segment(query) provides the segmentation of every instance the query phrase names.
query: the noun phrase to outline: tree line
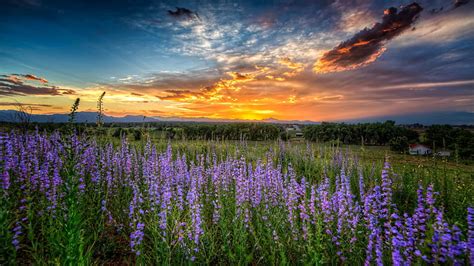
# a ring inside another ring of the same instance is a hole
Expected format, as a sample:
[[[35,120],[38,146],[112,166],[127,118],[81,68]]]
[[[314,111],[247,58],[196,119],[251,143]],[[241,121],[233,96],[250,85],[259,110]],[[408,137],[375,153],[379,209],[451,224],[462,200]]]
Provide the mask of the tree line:
[[[425,136],[425,143],[431,146],[436,150],[445,149],[451,150],[456,152],[460,158],[474,159],[474,132],[464,128],[453,127],[449,125],[433,125],[426,129]]]
[[[407,126],[396,125],[394,121],[387,121],[383,123],[348,124],[340,123],[323,123],[319,125],[309,125],[304,127],[304,136],[306,140],[318,142],[338,141],[345,144],[389,146],[392,150],[403,153],[408,151],[409,144],[414,143],[420,143],[429,146],[435,151],[444,150],[446,149],[456,153],[460,158],[469,159],[474,159],[474,134],[471,127],[454,127],[450,125],[438,125],[415,127],[414,128],[420,129],[421,134],[412,128]]]
[[[253,141],[276,140],[278,139],[283,128],[273,124],[259,123],[179,123],[181,124],[167,125],[166,124],[156,127],[156,130],[161,130],[167,132],[172,132],[171,137],[175,139],[200,140],[248,140]]]
[[[416,131],[403,127],[395,125],[395,121],[387,121],[383,123],[346,124],[342,123],[328,123],[324,122],[319,125],[312,125],[304,127],[304,138],[311,141],[322,142],[333,141],[337,140],[344,144],[373,145],[386,145],[390,144],[390,141],[398,137],[406,138],[406,142],[416,142],[419,136]]]

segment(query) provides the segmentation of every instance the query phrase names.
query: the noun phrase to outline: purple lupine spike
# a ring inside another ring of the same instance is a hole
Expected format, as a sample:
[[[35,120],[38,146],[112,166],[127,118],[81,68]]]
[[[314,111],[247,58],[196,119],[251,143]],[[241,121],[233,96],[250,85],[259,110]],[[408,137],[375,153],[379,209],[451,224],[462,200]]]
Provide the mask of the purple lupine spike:
[[[9,171],[12,169],[14,164],[13,160],[13,144],[10,136],[8,135],[6,136],[2,136],[2,145],[4,145],[5,149],[4,153],[0,153],[2,156],[2,160],[0,160],[0,165],[4,164],[3,165],[2,178],[2,189],[6,191],[7,190],[9,189],[11,184],[10,175]]]
[[[19,221],[18,220],[15,224],[15,227],[13,229],[13,238],[12,243],[15,249],[18,250],[20,247],[20,238],[19,240],[21,233],[22,235],[22,227]]]
[[[199,192],[199,186],[198,188],[199,182],[199,174],[191,181],[191,187],[188,192],[187,197],[187,202],[190,209],[191,222],[191,226],[190,230],[188,234],[188,239],[194,243],[194,252],[198,252],[199,250],[200,237],[204,233],[202,229],[202,223],[201,214],[202,204],[200,203]]]
[[[380,186],[375,186],[370,194],[365,197],[364,210],[364,214],[366,218],[368,225],[368,229],[370,233],[369,238],[367,249],[367,253],[366,264],[370,264],[372,260],[374,251],[375,253],[375,261],[377,265],[381,265],[382,261],[383,249],[383,237],[381,221],[380,222],[382,203],[382,199],[383,199]]]
[[[468,207],[467,212],[468,212],[467,219],[468,226],[467,249],[469,256],[469,260],[471,265],[473,265],[474,263],[474,208],[470,207]]]
[[[430,184],[427,189],[426,196],[426,202],[428,205],[429,210],[434,211],[435,207],[434,208],[435,203],[435,199],[434,197],[435,193],[433,188],[433,184]],[[435,212],[434,214],[436,214]]]
[[[407,264],[411,264],[413,260],[413,255],[416,243],[414,233],[415,235],[415,231],[413,227],[413,218],[411,217],[406,213],[404,215],[404,231],[405,237],[404,235],[405,241],[405,249],[403,253],[405,260]]]
[[[303,177],[299,186],[298,192],[300,197],[300,201],[298,207],[300,213],[301,225],[302,223],[303,239],[307,241],[308,235],[308,224],[310,220],[310,217],[307,212],[306,191],[306,182],[304,177]]]
[[[391,234],[392,238],[391,242],[392,250],[392,261],[394,265],[405,265],[406,263],[402,255],[402,251],[405,246],[406,246],[405,241],[403,234],[405,230],[402,223],[401,218],[395,213],[391,214],[391,219],[394,224],[395,225],[391,227]]]
[[[364,200],[365,194],[365,192],[364,177],[361,169],[359,172],[359,189],[361,202],[365,201]]]
[[[8,171],[9,170],[4,170],[2,174],[2,189],[6,191],[8,190],[11,184],[10,181],[10,175]]]
[[[436,210],[435,222],[433,225],[433,235],[431,239],[431,243],[429,245],[431,252],[430,256],[424,257],[425,261],[429,263],[445,263],[447,260],[448,250],[448,246],[452,243],[451,236],[452,238],[451,232],[447,226],[447,224],[444,220],[443,215],[443,210]]]
[[[332,212],[332,204],[329,197],[329,187],[330,189],[329,178],[325,176],[322,183],[318,188],[318,197],[319,195],[318,203],[320,204],[320,208],[323,215],[323,219],[325,226],[325,232],[328,236],[332,238],[333,234],[333,233],[330,227],[329,227],[331,223],[334,219],[334,216]]]
[[[132,251],[138,256],[141,254],[141,245],[144,235],[144,229],[145,225],[142,221],[143,210],[141,208],[141,204],[144,203],[137,184],[132,183],[133,197],[130,203],[129,208],[129,219],[131,220],[130,225],[132,231],[130,235],[130,246]]]
[[[288,222],[289,222],[293,237],[296,241],[298,238],[298,234],[296,226],[296,218],[295,216],[297,208],[297,203],[299,198],[298,191],[299,184],[296,180],[294,173],[292,169],[290,164],[288,167],[288,174],[290,178],[289,183],[287,187],[286,194],[287,192],[286,201],[286,205],[288,213]]]
[[[309,206],[311,218],[311,223],[314,224],[315,224],[316,212],[316,189],[314,185],[312,187],[311,185],[310,199]]]
[[[462,265],[462,259],[461,257],[464,252],[466,246],[466,242],[462,241],[462,233],[460,229],[455,225],[454,225],[451,230],[452,234],[451,238],[452,242],[450,246],[449,245],[448,257],[453,261],[454,265]]]
[[[143,239],[144,235],[144,231],[145,225],[144,223],[138,222],[135,227],[135,229],[130,235],[131,243],[130,241],[130,246],[132,250],[137,256],[141,255],[141,252],[139,248],[138,247],[141,243]]]
[[[390,164],[386,161],[385,161],[381,177],[382,182],[381,187],[382,195],[381,208],[380,213],[381,217],[379,218],[383,219],[388,220],[390,215],[390,210],[392,199],[392,181],[389,175],[390,168]],[[389,232],[389,229],[387,225],[385,225],[386,232]]]
[[[171,200],[171,192],[169,187],[166,183],[162,190],[162,193],[161,206],[159,215],[160,219],[160,228],[164,234],[162,235],[166,235],[167,223],[167,215],[170,208]]]

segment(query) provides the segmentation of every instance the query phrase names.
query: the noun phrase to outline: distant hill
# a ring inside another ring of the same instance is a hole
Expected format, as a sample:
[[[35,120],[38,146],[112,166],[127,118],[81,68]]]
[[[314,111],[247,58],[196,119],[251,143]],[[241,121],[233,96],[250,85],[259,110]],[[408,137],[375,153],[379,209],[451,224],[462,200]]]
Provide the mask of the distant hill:
[[[168,117],[147,117],[136,115],[129,115],[122,117],[108,116],[104,114],[103,121],[106,123],[131,123],[154,122],[162,122],[166,121],[171,122],[263,122],[270,123],[293,124],[316,124],[317,122],[310,121],[290,120],[264,119],[266,120],[250,120],[228,119],[215,119],[202,117],[194,118]],[[69,117],[67,114],[55,114],[47,115],[33,114],[31,117],[31,122],[44,123],[64,123],[68,121]],[[97,112],[78,112],[76,115],[76,122],[83,123],[95,123],[97,119]],[[0,122],[17,122],[17,115],[18,111],[12,110],[0,110]]]
[[[466,112],[434,112],[430,113],[418,113],[399,115],[393,115],[369,117],[365,118],[348,120],[332,121],[333,122],[359,123],[382,122],[389,120],[396,121],[397,124],[413,124],[417,123],[426,125],[439,124],[464,125],[474,125],[474,113]],[[138,115],[129,115],[121,117],[110,116],[104,115],[103,119],[105,123],[131,123],[154,122],[210,122],[223,122],[227,123],[234,122],[260,122],[278,124],[318,124],[319,122],[308,120],[280,120],[272,118],[261,120],[218,119],[207,118],[203,117],[193,118],[169,117],[146,117]],[[66,123],[70,117],[66,114],[57,114],[45,115],[35,114],[31,116],[31,122],[46,123]],[[80,123],[95,123],[97,119],[97,112],[78,112],[76,115],[76,121]],[[17,122],[16,119],[18,111],[12,110],[0,110],[0,122]]]
[[[140,116],[129,115],[122,117],[117,117],[104,115],[103,120],[106,123],[126,123],[149,122],[158,122],[161,121],[155,118]],[[46,115],[34,114],[30,117],[32,122],[45,123],[63,123],[68,122],[69,116],[66,114],[56,114]],[[83,123],[95,123],[97,119],[97,112],[78,112],[76,115],[76,122]],[[17,122],[16,119],[18,111],[10,110],[0,110],[0,121],[7,122]]]
[[[383,122],[388,120],[392,120],[399,124],[413,124],[417,123],[425,125],[441,124],[460,125],[474,125],[474,113],[470,112],[431,112],[427,113],[414,113],[399,115],[395,115],[379,116],[356,119],[351,120],[339,121],[337,122],[360,123]]]

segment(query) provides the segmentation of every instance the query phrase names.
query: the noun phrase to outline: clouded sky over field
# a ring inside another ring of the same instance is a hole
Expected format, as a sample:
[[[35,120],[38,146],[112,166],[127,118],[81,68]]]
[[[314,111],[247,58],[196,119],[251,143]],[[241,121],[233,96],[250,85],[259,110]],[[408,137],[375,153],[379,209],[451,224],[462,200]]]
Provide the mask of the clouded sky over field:
[[[14,109],[17,102],[30,105],[36,113],[66,113],[75,98],[81,97],[81,111],[94,111],[101,92],[106,91],[105,108],[108,115],[139,114],[149,116],[167,116],[254,119],[276,118],[281,119],[335,120],[430,111],[474,111],[474,3],[465,0],[449,1],[318,1],[149,1],[142,0],[93,1],[0,0],[0,109]]]

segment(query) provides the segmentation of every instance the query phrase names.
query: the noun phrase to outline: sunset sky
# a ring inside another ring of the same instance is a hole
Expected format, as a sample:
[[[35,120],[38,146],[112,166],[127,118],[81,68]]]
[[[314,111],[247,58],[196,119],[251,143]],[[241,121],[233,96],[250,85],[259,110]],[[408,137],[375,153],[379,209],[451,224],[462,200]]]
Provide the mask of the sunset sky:
[[[352,119],[365,117],[438,111],[459,111],[474,112],[474,3],[465,0],[451,1],[315,1],[147,1],[143,0],[93,1],[0,0],[0,110],[14,109],[17,102],[31,106],[35,114],[66,113],[76,97],[81,99],[80,111],[95,111],[97,98],[105,91],[104,105],[107,114],[117,116],[129,115],[225,118],[230,119],[294,119],[320,121]]]

